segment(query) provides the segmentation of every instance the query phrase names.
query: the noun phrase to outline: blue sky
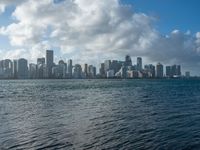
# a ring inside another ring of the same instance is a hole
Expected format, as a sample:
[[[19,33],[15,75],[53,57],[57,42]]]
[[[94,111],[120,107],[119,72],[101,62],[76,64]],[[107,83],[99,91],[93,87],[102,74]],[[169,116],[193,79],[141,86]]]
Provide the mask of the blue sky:
[[[159,31],[165,34],[167,34],[173,30],[176,29],[180,29],[178,30],[185,31],[190,30],[191,32],[195,32],[199,31],[200,25],[200,18],[199,20],[200,11],[199,6],[200,8],[200,1],[198,0],[121,0],[125,3],[134,5],[133,6],[135,11],[139,12],[143,12],[149,15],[155,16],[158,19],[156,23],[156,26]]]
[[[63,58],[66,60],[72,58],[78,62],[91,63],[97,65],[105,59],[119,59],[123,60],[124,56],[128,54],[134,58],[140,56],[144,58],[145,63],[154,63],[161,62],[165,65],[181,64],[185,70],[190,70],[195,74],[200,75],[200,44],[200,21],[199,17],[200,11],[199,7],[200,5],[200,0],[109,0],[51,0],[44,0],[40,1],[32,0],[0,0],[0,59],[10,58],[11,59],[16,59],[20,57],[25,57],[31,62],[35,62],[38,57],[44,56],[46,48],[55,50],[56,59]],[[130,7],[124,7],[125,4],[129,4]]]

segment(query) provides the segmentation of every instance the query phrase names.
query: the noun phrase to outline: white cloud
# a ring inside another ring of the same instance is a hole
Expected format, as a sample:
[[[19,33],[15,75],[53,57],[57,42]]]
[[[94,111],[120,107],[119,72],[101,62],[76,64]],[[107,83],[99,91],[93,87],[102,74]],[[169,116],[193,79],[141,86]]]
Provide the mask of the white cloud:
[[[21,3],[25,1],[26,0],[1,0],[0,3],[0,14],[3,13],[8,5],[16,5]]]
[[[110,58],[114,57],[118,58],[128,54],[132,56],[142,56],[147,58],[152,61],[159,61],[167,63],[171,62],[174,63],[199,63],[200,43],[200,33],[197,33],[195,37],[191,32],[182,33],[181,31],[177,30],[172,31],[168,36],[162,35],[154,29],[152,22],[154,22],[154,18],[145,14],[133,12],[132,6],[127,5],[123,5],[117,0],[67,0],[55,4],[53,0],[41,0],[43,1],[29,0],[25,1],[21,0],[19,4],[11,0],[4,0],[0,2],[0,6],[16,5],[16,8],[12,15],[14,19],[13,23],[5,27],[1,27],[0,34],[7,36],[10,40],[10,44],[14,47],[26,49],[23,53],[26,53],[31,60],[35,59],[44,53],[45,48],[57,47],[60,48],[60,54],[82,61],[86,60],[92,62],[98,59],[105,58]],[[3,12],[5,7],[0,7]]]
[[[4,12],[5,10],[5,5],[1,4],[0,5],[0,14]]]

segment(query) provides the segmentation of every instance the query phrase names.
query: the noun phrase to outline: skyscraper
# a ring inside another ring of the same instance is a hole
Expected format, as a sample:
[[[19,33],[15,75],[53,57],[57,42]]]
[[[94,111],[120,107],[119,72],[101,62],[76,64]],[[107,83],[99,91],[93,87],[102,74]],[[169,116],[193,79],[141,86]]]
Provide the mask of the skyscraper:
[[[132,66],[132,61],[130,56],[128,55],[126,55],[125,58],[125,64],[124,62],[125,67],[128,66]]]
[[[77,64],[74,66],[73,78],[74,77],[76,79],[81,79],[82,77],[82,69],[81,65]]]
[[[53,50],[46,50],[46,61],[47,73],[47,77],[50,78],[52,77],[52,68],[54,64],[53,59],[54,61]]]
[[[45,58],[37,58],[37,65],[41,64],[45,64]]]
[[[88,68],[88,72],[89,78],[95,78],[96,76],[96,67],[92,66],[94,65],[89,65]]]
[[[72,59],[68,60],[67,66],[68,64],[67,69],[68,78],[72,78],[72,68],[73,68],[72,64],[72,60],[70,60]]]
[[[171,66],[166,66],[166,77],[172,77]]]
[[[190,72],[188,71],[185,72],[185,77],[188,78],[190,77]]]
[[[181,66],[179,65],[177,65],[177,76],[181,76]]]
[[[140,71],[142,70],[142,58],[141,57],[137,57],[137,70]]]
[[[88,78],[88,64],[84,64],[84,72],[85,78]]]
[[[147,71],[148,77],[155,78],[155,66],[151,64],[147,65],[145,65],[144,69],[145,67],[145,71]]]
[[[17,60],[13,60],[13,78],[16,79],[17,79]]]
[[[166,69],[166,76],[169,77],[180,77],[181,75],[181,66],[179,65],[174,65],[172,66],[167,66]]]
[[[52,68],[52,72],[53,78],[57,78],[61,79],[66,78],[66,74],[67,64],[62,60],[61,59],[58,63],[58,65],[56,65]]]
[[[32,63],[30,64],[29,65],[29,78],[32,79],[36,79],[37,77],[37,65]]]
[[[27,67],[28,64],[26,59],[22,58],[18,60],[17,65],[17,78],[20,79],[27,79],[28,77],[28,65]]]
[[[4,59],[6,60],[2,60],[2,64],[3,70],[4,78],[12,78],[12,71],[13,65],[11,60],[9,59]]]
[[[116,73],[121,69],[122,65],[119,61],[115,60],[112,60],[110,68],[112,70],[114,70],[114,75]]]
[[[102,62],[99,70],[100,76],[102,78],[104,78],[106,76],[105,69],[105,64],[103,63]]]
[[[106,73],[109,69],[110,71],[111,64],[111,60],[105,60],[104,64],[105,66],[104,67]]]
[[[163,77],[163,65],[160,63],[159,62],[156,66],[156,77],[161,78]]]

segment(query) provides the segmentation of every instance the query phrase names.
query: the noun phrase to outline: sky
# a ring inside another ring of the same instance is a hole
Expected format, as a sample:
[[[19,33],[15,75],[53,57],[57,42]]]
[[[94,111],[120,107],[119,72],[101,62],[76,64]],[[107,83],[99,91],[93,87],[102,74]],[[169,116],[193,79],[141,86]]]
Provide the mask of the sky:
[[[184,32],[189,30],[194,33],[199,31],[200,20],[197,18],[199,18],[200,10],[199,8],[200,2],[199,0],[122,0],[125,2],[123,3],[132,4],[133,6],[135,11],[140,12],[146,13],[146,14],[154,16],[157,18],[156,27],[162,34],[167,34],[173,30],[174,29],[178,29]]]
[[[106,59],[114,59],[123,60],[126,54],[131,56],[134,63],[137,56],[143,57],[144,63],[153,63],[155,66],[158,61],[166,65],[180,64],[183,71],[191,71],[192,75],[200,75],[200,21],[199,17],[200,11],[198,7],[200,4],[200,0],[100,0],[44,0],[40,1],[32,0],[0,0],[0,59],[10,58],[11,59],[26,58],[31,62],[36,62],[37,57],[45,57],[45,49],[53,49],[55,53],[55,61],[62,59],[67,60],[71,58],[76,63],[87,63],[94,64],[98,67],[101,62]]]

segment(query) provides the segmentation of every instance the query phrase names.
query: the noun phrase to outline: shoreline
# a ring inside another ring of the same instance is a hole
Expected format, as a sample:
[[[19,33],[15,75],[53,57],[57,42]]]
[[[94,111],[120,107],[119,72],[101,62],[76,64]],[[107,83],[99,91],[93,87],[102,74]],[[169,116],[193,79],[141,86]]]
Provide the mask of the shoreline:
[[[17,80],[15,81],[20,80],[194,80],[192,79],[200,80],[200,77],[191,77],[187,78],[185,77],[181,77],[179,78],[86,78],[82,79],[68,78],[57,78],[41,79],[38,78],[34,79],[15,79],[9,78],[11,79],[7,78],[9,79],[0,79],[1,80],[13,80],[13,81]]]

